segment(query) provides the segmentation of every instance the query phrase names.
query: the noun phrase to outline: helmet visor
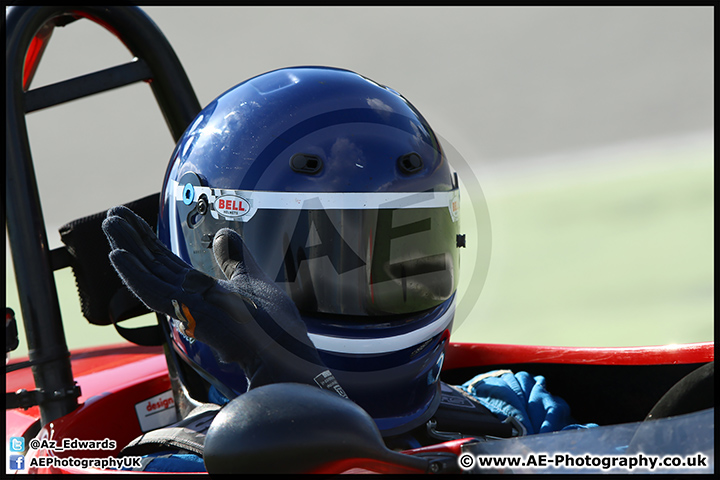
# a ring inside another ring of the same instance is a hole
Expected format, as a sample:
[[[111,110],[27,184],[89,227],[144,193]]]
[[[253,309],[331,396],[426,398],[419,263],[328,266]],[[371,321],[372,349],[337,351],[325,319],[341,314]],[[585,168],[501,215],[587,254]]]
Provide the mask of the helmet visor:
[[[174,183],[174,204],[182,235],[171,229],[171,245],[176,254],[186,252],[193,267],[218,278],[225,278],[212,255],[212,239],[219,229],[230,228],[238,232],[264,272],[291,297],[301,311],[343,315],[393,315],[417,312],[437,306],[454,294],[458,279],[458,250],[457,246],[459,191],[356,193],[271,192],[218,189],[187,183]]]

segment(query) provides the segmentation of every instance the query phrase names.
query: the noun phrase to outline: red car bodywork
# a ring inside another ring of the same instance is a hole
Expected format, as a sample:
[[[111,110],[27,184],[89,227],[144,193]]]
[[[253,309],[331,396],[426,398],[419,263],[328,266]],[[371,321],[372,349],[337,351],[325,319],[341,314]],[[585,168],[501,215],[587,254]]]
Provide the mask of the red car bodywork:
[[[63,439],[102,440],[108,438],[115,441],[116,449],[99,451],[68,450],[61,452],[40,449],[30,451],[26,459],[27,466],[35,458],[50,456],[82,458],[103,458],[117,455],[122,447],[142,433],[136,416],[135,405],[171,389],[165,358],[161,347],[142,347],[129,344],[91,348],[75,351],[71,356],[73,374],[81,390],[78,409],[48,425],[30,437],[59,441]],[[448,346],[444,370],[500,364],[525,363],[547,363],[601,365],[641,365],[703,363],[714,360],[714,342],[694,344],[616,348],[539,346],[453,343]],[[318,473],[355,473],[362,471],[381,473],[411,473],[404,467],[382,463],[372,459],[349,459],[324,466]],[[20,437],[36,429],[39,422],[39,412],[37,406],[26,409],[6,410],[6,443],[13,437]],[[28,367],[6,375],[7,391],[34,388],[32,373]],[[464,440],[458,440],[404,452],[410,454],[433,452],[448,452],[457,455]],[[96,472],[111,473],[111,470],[86,469],[72,467],[41,467],[28,469],[28,473],[81,473]]]

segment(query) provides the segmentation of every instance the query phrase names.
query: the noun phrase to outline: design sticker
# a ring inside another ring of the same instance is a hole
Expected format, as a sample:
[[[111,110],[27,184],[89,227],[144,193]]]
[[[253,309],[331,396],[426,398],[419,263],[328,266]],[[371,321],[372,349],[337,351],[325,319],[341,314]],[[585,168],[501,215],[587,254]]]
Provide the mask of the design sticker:
[[[174,399],[171,389],[158,395],[154,396],[139,403],[135,404],[135,409],[142,433],[166,426],[177,421],[177,415],[175,407]]]

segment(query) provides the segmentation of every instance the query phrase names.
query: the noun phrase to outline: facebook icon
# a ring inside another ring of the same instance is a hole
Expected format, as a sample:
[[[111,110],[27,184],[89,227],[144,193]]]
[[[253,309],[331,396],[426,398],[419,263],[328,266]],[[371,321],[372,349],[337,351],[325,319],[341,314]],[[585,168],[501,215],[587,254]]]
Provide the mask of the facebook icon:
[[[23,470],[24,468],[24,456],[22,455],[11,455],[9,458],[10,468],[14,470]]]

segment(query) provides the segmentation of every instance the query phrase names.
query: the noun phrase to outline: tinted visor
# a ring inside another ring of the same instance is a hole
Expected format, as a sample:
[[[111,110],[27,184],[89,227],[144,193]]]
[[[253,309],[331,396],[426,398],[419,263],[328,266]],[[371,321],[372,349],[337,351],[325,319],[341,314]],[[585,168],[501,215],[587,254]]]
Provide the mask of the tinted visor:
[[[457,241],[459,190],[436,192],[336,193],[272,192],[216,189],[187,182],[185,178],[174,185],[176,213],[181,223],[182,236],[171,233],[172,248],[176,253],[186,250],[193,267],[219,278],[225,278],[214,260],[211,242],[217,230],[228,227],[238,232],[265,273],[288,293],[301,311],[348,315],[393,315],[417,312],[437,306],[451,296],[457,287],[458,265]]]

